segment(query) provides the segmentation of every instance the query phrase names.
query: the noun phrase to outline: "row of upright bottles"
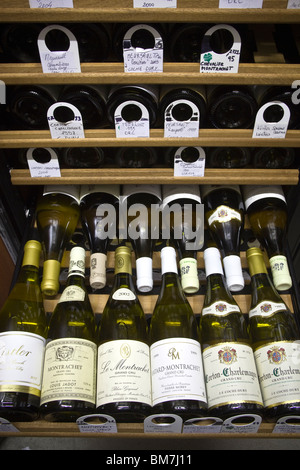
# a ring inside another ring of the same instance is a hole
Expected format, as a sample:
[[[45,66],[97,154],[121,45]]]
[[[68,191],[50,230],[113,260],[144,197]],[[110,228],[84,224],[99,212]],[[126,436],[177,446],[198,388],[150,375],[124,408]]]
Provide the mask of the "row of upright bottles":
[[[149,128],[163,128],[165,120],[188,121],[198,120],[200,128],[235,129],[244,129],[253,128],[258,109],[265,104],[275,100],[285,103],[290,109],[289,129],[297,129],[299,125],[299,110],[293,96],[295,90],[287,86],[281,86],[211,85],[204,86],[198,85],[159,85],[131,84],[110,86],[100,85],[81,84],[79,85],[53,85],[49,86],[31,85],[7,86],[7,106],[2,105],[3,118],[0,126],[16,129],[49,129],[47,114],[49,108],[56,103],[67,103],[76,107],[81,115],[84,129],[99,128],[114,128],[120,113],[123,120],[128,122],[141,120],[143,105],[148,112]],[[63,105],[56,108],[53,115],[58,122],[67,122],[73,119],[70,115],[70,109]],[[278,122],[282,117],[282,107],[270,106],[265,117],[267,122]]]
[[[131,250],[127,245],[116,248],[114,283],[99,322],[96,322],[85,284],[85,249],[77,245],[71,249],[67,284],[48,322],[45,315],[39,283],[39,261],[41,246],[37,240],[29,240],[25,246],[23,264],[17,281],[0,313],[1,358],[0,371],[0,416],[13,421],[32,420],[40,415],[51,421],[74,421],[81,416],[93,413],[109,414],[119,422],[143,421],[146,416],[156,413],[174,413],[185,419],[207,416],[224,418],[251,413],[262,415],[272,422],[283,416],[300,415],[300,373],[296,363],[299,356],[299,335],[294,316],[277,292],[268,276],[262,252],[258,247],[247,250],[247,258],[251,276],[252,299],[248,322],[227,286],[223,272],[219,250],[214,247],[204,249],[204,257],[207,283],[202,312],[198,321],[181,286],[177,270],[176,253],[173,247],[167,246],[161,249],[162,283],[149,327],[132,279]]]
[[[161,38],[164,52],[164,60],[174,62],[199,62],[204,34],[214,25],[202,23],[177,24],[111,24],[89,23],[77,24],[68,23],[60,25],[69,29],[74,35],[77,41],[81,62],[123,61],[123,40],[134,25],[135,29],[131,36],[131,43],[134,48],[147,49],[153,49],[155,45],[155,37]],[[3,25],[0,34],[0,51],[2,48],[2,61],[9,62],[40,62],[40,58],[37,44],[39,33],[48,25],[29,23]],[[273,25],[270,36],[275,49],[282,55],[287,63],[300,63],[300,56],[297,41],[297,33],[288,25]],[[256,42],[255,31],[250,25],[232,25],[237,29],[241,37],[241,62],[255,62],[257,50],[261,44]],[[48,32],[46,39],[47,47],[52,51],[60,51],[67,50],[69,46],[68,37],[59,30]],[[227,52],[232,45],[232,39],[227,30],[221,29],[211,37],[211,45],[214,51],[221,53]],[[155,36],[149,31],[148,26],[154,29]]]

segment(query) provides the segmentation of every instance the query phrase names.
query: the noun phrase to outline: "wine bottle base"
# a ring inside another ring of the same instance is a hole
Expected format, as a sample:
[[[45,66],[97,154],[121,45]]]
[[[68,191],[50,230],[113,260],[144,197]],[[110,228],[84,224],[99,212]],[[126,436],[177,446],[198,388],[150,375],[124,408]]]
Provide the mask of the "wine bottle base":
[[[95,413],[95,409],[91,403],[85,402],[80,402],[73,400],[63,400],[59,401],[55,401],[42,405],[40,410],[42,416],[46,421],[53,422],[76,422],[77,419],[82,416]]]
[[[37,420],[39,417],[39,404],[40,400],[39,398],[25,393],[9,392],[2,392],[0,395],[0,417],[9,421],[10,422],[29,422]]]
[[[226,405],[216,408],[208,409],[208,415],[211,416],[223,419],[224,420],[235,416],[249,414],[255,414],[263,417],[264,413],[264,407],[256,404],[246,403],[235,403]]]
[[[277,422],[279,418],[290,416],[291,417],[296,416],[300,416],[300,402],[296,402],[298,403],[294,403],[279,405],[265,410],[264,415],[265,420],[270,423]]]
[[[149,405],[133,402],[119,402],[115,403],[109,403],[105,405],[97,407],[97,413],[110,415],[115,418],[116,422],[123,423],[130,422],[139,423],[143,422],[146,417],[152,414],[152,409]]]
[[[152,408],[152,414],[163,414],[161,413],[170,414],[174,414],[179,416],[185,421],[192,418],[203,417],[207,415],[207,408],[206,403],[192,400],[178,400],[174,401],[167,401],[160,404],[156,405]]]

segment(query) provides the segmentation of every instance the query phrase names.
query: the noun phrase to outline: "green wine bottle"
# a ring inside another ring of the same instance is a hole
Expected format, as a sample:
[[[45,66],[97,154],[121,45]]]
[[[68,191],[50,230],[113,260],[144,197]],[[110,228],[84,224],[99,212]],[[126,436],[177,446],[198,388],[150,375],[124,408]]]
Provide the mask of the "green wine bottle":
[[[0,416],[11,421],[30,421],[38,418],[39,412],[44,352],[46,342],[47,326],[39,280],[39,265],[41,250],[41,244],[35,240],[29,240],[25,245],[22,266],[17,280],[0,312]]]
[[[44,256],[43,275],[41,286],[42,292],[46,295],[55,296],[59,289],[59,283],[60,265],[66,245],[70,240],[77,225],[80,213],[79,204],[79,187],[58,185],[56,186],[45,186],[43,194],[38,201],[36,211],[36,220],[39,233],[42,244]]]
[[[174,413],[185,419],[202,416],[207,408],[207,404],[198,327],[195,315],[182,289],[177,270],[176,253],[174,248],[168,246],[161,249],[162,275],[162,281],[161,290],[152,317],[150,327],[150,349],[152,384],[152,397],[153,413]]]
[[[70,260],[67,284],[54,310],[50,320],[45,357],[41,402],[41,411],[47,421],[75,421],[78,417],[93,412],[95,408],[96,380],[96,358],[97,354],[96,339],[96,328],[95,319],[85,285],[85,250],[77,245],[70,251]]]
[[[251,278],[252,299],[249,314],[249,332],[255,358],[265,409],[265,415],[268,420],[273,421],[283,416],[300,415],[300,370],[299,366],[300,348],[300,335],[293,315],[274,287],[272,282],[268,275],[262,252],[259,248],[251,248],[246,251]]]
[[[151,392],[150,361],[147,325],[145,315],[135,290],[131,274],[132,270],[131,251],[128,246],[121,246],[116,249],[115,260],[115,278],[113,287],[103,312],[98,331],[98,368],[97,391],[97,411],[112,415],[119,422],[135,422],[142,421],[151,412]]]
[[[207,284],[207,288],[200,323],[200,331],[203,350],[203,358],[209,411],[213,415],[225,419],[232,416],[248,413],[262,414],[263,403],[253,354],[247,329],[246,319],[225,283],[220,253],[217,248],[212,247],[204,250],[204,256]]]

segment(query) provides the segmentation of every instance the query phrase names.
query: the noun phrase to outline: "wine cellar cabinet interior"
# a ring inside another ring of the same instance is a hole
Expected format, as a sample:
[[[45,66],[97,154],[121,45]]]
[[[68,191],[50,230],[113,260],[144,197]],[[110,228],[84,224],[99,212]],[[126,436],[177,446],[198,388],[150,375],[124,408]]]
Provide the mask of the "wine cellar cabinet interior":
[[[161,85],[169,84],[206,85],[278,85],[291,86],[295,80],[300,80],[300,64],[279,62],[268,37],[269,27],[277,23],[295,25],[300,22],[300,9],[287,9],[287,0],[264,0],[262,9],[218,9],[218,0],[178,0],[176,9],[133,9],[132,0],[74,0],[74,9],[30,9],[28,0],[1,0],[0,11],[0,21],[4,23],[44,23],[48,24],[73,23],[170,23],[185,22],[242,24],[247,23],[255,25],[260,36],[260,53],[263,58],[255,63],[241,63],[237,74],[200,74],[198,63],[165,63],[163,73],[125,73],[123,64],[118,62],[90,63],[81,64],[81,73],[63,74],[44,74],[40,64],[16,63],[2,63],[0,70],[0,78],[7,86],[24,84],[29,85],[104,84],[108,85],[135,84],[139,83]],[[275,184],[297,188],[298,182],[298,163],[293,168],[283,169],[237,168],[230,169],[206,168],[204,177],[174,177],[173,168],[108,168],[90,169],[61,168],[61,178],[32,178],[27,168],[13,168],[10,172],[12,186],[20,186],[20,191],[26,193],[27,186],[39,188],[45,184],[146,184],[150,183],[165,184]],[[114,129],[86,129],[84,139],[68,139],[52,140],[48,130],[0,131],[0,150],[36,147],[40,148],[89,147],[135,147],[142,146],[159,148],[187,146],[218,147],[270,147],[269,139],[252,139],[252,129],[200,129],[198,137],[181,140],[172,137],[164,138],[163,129],[150,129],[150,138],[116,138]],[[19,432],[6,434],[10,436],[80,436],[79,429],[76,423],[49,423],[40,420],[32,423],[15,423]],[[300,148],[300,130],[288,129],[285,139],[272,139],[272,147]],[[118,426],[118,433],[128,437],[146,438],[141,424],[123,423]],[[196,315],[200,315],[204,297],[204,280],[198,294],[187,296]],[[100,314],[108,297],[107,293],[90,295],[95,314]],[[157,298],[157,294],[139,296],[146,315],[151,315]],[[244,434],[246,438],[261,437],[273,437],[274,424],[263,422],[256,435]],[[235,296],[245,315],[249,310],[251,297],[248,293]],[[290,307],[295,312],[294,296],[298,295],[298,286],[294,285],[295,293],[282,296]],[[51,313],[58,299],[45,298],[46,312]],[[154,252],[153,269],[159,275],[160,269],[159,252]],[[114,262],[114,252],[108,254],[108,271],[113,272]],[[204,272],[203,252],[198,254],[198,270]],[[210,434],[191,434],[188,439],[199,439]],[[243,269],[247,270],[246,253],[241,253]],[[63,259],[63,270],[68,268],[68,252]],[[290,437],[286,433],[281,437]],[[178,439],[184,438],[178,434]]]

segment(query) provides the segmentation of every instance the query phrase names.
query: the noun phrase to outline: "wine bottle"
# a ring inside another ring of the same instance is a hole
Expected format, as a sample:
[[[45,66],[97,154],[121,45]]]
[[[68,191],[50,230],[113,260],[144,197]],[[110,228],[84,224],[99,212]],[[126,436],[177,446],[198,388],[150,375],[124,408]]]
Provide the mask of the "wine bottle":
[[[48,109],[57,101],[59,92],[59,86],[53,86],[21,85],[13,87],[8,92],[8,110],[14,118],[18,127],[29,129],[39,129],[37,130],[49,129],[47,114]]]
[[[160,293],[155,306],[150,325],[150,349],[152,384],[152,397],[153,413],[166,413],[177,414],[185,419],[201,416],[206,412],[207,405],[198,326],[194,313],[182,289],[178,275],[175,248],[166,245],[161,251],[162,283]]]
[[[203,185],[201,188],[201,194],[204,205],[205,215],[205,219],[212,238],[221,252],[227,284],[230,290],[236,292],[244,288],[244,281],[241,264],[240,251],[241,234],[244,223],[244,208],[239,186],[233,185],[219,186]]]
[[[0,35],[0,44],[5,56],[5,62],[28,63],[36,63],[40,62],[40,57],[38,47],[38,37],[40,32],[43,28],[43,25],[32,23],[17,23],[13,24],[6,24],[2,29]]]
[[[41,285],[42,292],[46,295],[52,296],[56,295],[59,289],[59,283],[60,265],[65,248],[67,244],[70,240],[78,222],[80,214],[79,203],[79,187],[74,186],[52,185],[50,186],[45,186],[43,193],[38,200],[36,210],[36,218],[37,226],[42,244],[44,257],[43,272],[43,277]]]
[[[159,113],[160,111],[160,119],[163,120],[168,118],[169,113],[172,113],[172,117],[177,121],[186,121],[190,119],[193,120],[193,110],[189,102],[197,107],[199,112],[199,127],[202,127],[206,119],[206,89],[202,86],[186,86],[184,87],[175,85],[171,86],[161,86]],[[173,110],[169,110],[171,106]],[[165,116],[166,111],[167,115]]]
[[[61,154],[62,165],[69,168],[99,168],[104,166],[105,160],[105,153],[103,149],[98,147],[69,147],[61,149]]]
[[[109,32],[105,24],[101,23],[69,23],[65,25],[75,36],[78,44],[79,54],[81,63],[95,62],[95,63],[107,61],[111,50],[111,42]]]
[[[199,185],[163,185],[163,195],[162,208],[164,212],[168,207],[170,216],[170,236],[171,244],[178,250],[181,279],[181,283],[183,290],[186,294],[196,293],[199,289],[199,282],[197,264],[197,253],[203,245],[204,237],[204,222],[203,220],[202,232],[203,236],[200,235],[201,229],[198,218],[197,206],[201,204]],[[162,223],[169,219],[163,214]]]
[[[298,365],[299,351],[299,331],[294,316],[274,287],[268,275],[262,252],[259,248],[249,248],[246,253],[251,277],[251,307],[249,313],[249,332],[255,358],[265,409],[265,417],[272,422],[282,416],[299,415],[300,411],[300,373]]]
[[[120,189],[118,185],[84,185],[81,189],[80,201],[81,217],[82,227],[90,246],[91,253],[90,260],[90,284],[93,289],[100,289],[106,286],[106,271],[107,251],[113,239],[117,237],[117,224],[119,213],[119,201]]]
[[[59,95],[58,101],[73,104],[80,112],[82,117],[83,125],[85,129],[99,128],[107,125],[106,116],[106,112],[107,90],[106,86],[102,85],[95,86],[91,85],[66,85],[61,91]]]
[[[204,257],[207,285],[202,312],[200,319],[200,333],[203,350],[203,360],[205,375],[209,414],[225,419],[231,416],[249,413],[262,414],[263,405],[253,352],[248,334],[246,318],[226,285],[219,250],[213,247],[204,250]]]
[[[121,168],[145,168],[152,167],[157,163],[158,157],[156,149],[152,147],[131,147],[129,148],[125,147],[121,147],[116,149],[113,157],[116,164]]]
[[[79,246],[75,246],[71,250],[67,284],[56,306],[50,319],[45,356],[41,400],[41,413],[47,421],[74,421],[79,417],[93,412],[95,408],[96,382],[96,361],[97,357],[96,334],[96,326],[95,319],[85,284],[85,249]]]
[[[144,313],[134,287],[132,276],[131,251],[128,246],[121,246],[116,249],[115,256],[115,278],[113,287],[103,312],[97,332],[98,346],[97,412],[112,415],[117,421],[122,422],[142,421],[151,410],[151,391],[150,360],[147,325]]]
[[[159,216],[155,218],[161,201],[161,185],[136,185],[124,185],[122,194],[123,206],[124,208],[122,213],[125,218],[125,231],[124,236],[131,244],[135,254],[136,262],[136,281],[137,289],[142,292],[148,292],[152,290],[153,286],[152,258],[154,249],[160,235]]]
[[[139,120],[141,117],[141,111],[139,105],[140,104],[144,105],[147,109],[149,114],[149,123],[150,127],[154,127],[158,117],[158,89],[156,86],[142,85],[123,85],[117,86],[118,85],[111,87],[108,95],[107,108],[107,114],[110,124],[115,125],[115,111],[119,105],[124,104],[122,111],[122,118],[126,121],[130,121]]]
[[[250,163],[251,159],[251,153],[249,148],[245,147],[218,147],[214,148],[212,147],[207,150],[206,166],[212,168],[244,168]]]
[[[39,412],[44,352],[46,343],[47,325],[39,281],[39,266],[41,250],[41,244],[36,240],[30,240],[25,244],[22,265],[17,280],[12,289],[0,312],[0,330],[1,350],[0,377],[0,417],[13,421],[31,421],[38,418]]]
[[[259,148],[255,149],[253,156],[253,164],[255,168],[270,168],[274,169],[283,168],[289,168],[293,165],[295,158],[295,150],[292,148],[284,147],[269,147],[267,148]]]
[[[244,185],[243,192],[245,207],[253,233],[266,251],[268,255],[272,274],[273,282],[277,290],[281,291],[289,289],[292,285],[292,282],[285,252],[285,248],[287,221],[287,206],[282,187],[270,185],[266,186],[261,185],[255,186]]]
[[[242,86],[232,86],[221,85],[217,86],[207,86],[207,117],[210,127],[222,129],[245,129],[250,128],[253,126],[258,106],[250,87]]]

